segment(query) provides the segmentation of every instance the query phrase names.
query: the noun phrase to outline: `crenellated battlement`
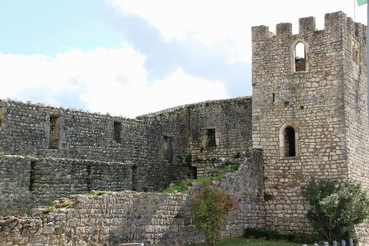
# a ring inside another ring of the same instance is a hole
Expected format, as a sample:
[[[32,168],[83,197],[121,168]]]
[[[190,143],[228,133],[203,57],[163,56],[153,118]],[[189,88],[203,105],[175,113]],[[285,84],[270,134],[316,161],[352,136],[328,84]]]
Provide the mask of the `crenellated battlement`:
[[[324,30],[317,30],[315,17],[305,17],[299,19],[299,32],[295,35],[301,36],[305,36],[312,33],[318,34],[323,32],[330,33],[338,31],[340,33],[344,28],[349,33],[358,37],[363,37],[366,32],[366,26],[360,23],[355,23],[352,18],[345,16],[347,15],[340,11],[338,12],[325,14],[324,23]],[[257,26],[252,27],[252,41],[265,40],[271,38],[277,38],[283,37],[290,36],[294,35],[292,30],[293,30],[291,23],[277,23],[276,26],[276,34],[269,31],[269,27],[263,25]]]

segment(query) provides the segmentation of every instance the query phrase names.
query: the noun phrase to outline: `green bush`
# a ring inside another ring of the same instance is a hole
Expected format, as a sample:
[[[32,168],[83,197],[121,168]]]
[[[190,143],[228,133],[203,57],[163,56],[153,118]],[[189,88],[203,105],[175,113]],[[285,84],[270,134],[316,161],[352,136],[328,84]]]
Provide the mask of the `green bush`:
[[[307,217],[315,230],[325,236],[328,241],[345,239],[346,240],[353,236],[355,225],[359,224],[369,217],[369,198],[367,193],[362,188],[361,184],[357,181],[349,180],[341,183],[337,181],[327,180],[321,180],[319,181],[311,180],[306,187],[303,188],[303,194],[309,203],[311,207],[307,214]]]
[[[205,181],[201,190],[198,194],[194,195],[192,202],[192,210],[194,218],[195,225],[197,229],[205,234],[206,240],[209,246],[213,246],[220,241],[220,231],[221,227],[225,224],[227,216],[231,211],[239,209],[239,205],[227,194],[223,191],[215,188],[211,186],[211,181]]]

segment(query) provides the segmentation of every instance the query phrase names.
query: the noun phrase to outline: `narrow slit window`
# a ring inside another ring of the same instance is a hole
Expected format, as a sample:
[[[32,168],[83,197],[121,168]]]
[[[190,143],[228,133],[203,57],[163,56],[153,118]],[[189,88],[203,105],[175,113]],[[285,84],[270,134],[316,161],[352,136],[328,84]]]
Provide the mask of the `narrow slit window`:
[[[162,159],[165,160],[169,160],[167,161],[172,162],[173,158],[172,143],[172,138],[167,136],[163,136],[162,141]]]
[[[31,161],[30,168],[30,176],[29,191],[34,191],[35,175],[35,169],[36,163],[35,161]]]
[[[353,44],[352,51],[352,57],[353,61],[357,64],[359,63],[359,52],[358,48],[354,45]]]
[[[3,117],[4,113],[4,109],[3,106],[0,106],[0,127],[2,127]]]
[[[272,102],[274,105],[275,101],[275,93],[272,93]]]
[[[117,121],[114,121],[114,127],[113,138],[116,143],[121,143],[121,135],[122,123]]]
[[[306,69],[306,56],[305,47],[304,43],[300,42],[296,44],[295,49],[295,72],[301,71],[305,71]]]
[[[286,127],[284,131],[284,138],[285,156],[296,156],[295,139],[295,132],[293,127]]]
[[[133,191],[137,191],[137,175],[138,167],[135,165],[133,165],[132,168],[132,189]]]
[[[50,116],[50,120],[49,125],[50,125],[49,130],[49,148],[52,149],[59,149],[60,137],[60,120],[58,116]]]
[[[208,147],[212,147],[216,146],[216,144],[215,129],[213,128],[211,129],[207,129],[206,131],[207,139],[206,146]]]
[[[86,181],[87,185],[87,189],[89,192],[93,190],[93,178],[94,168],[92,166],[88,165],[87,168],[87,176]]]

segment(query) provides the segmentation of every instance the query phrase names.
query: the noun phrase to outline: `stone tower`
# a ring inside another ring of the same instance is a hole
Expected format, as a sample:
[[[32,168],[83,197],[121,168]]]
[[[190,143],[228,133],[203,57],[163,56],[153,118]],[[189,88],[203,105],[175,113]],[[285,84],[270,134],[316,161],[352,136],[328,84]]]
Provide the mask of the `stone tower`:
[[[252,83],[253,87],[252,132],[253,148],[262,148],[264,156],[264,177],[266,220],[266,227],[280,230],[305,231],[309,230],[308,222],[305,217],[307,207],[301,194],[301,188],[312,178],[318,179],[325,178],[342,180],[350,178],[361,180],[365,186],[369,188],[368,127],[367,98],[366,37],[366,26],[355,22],[342,12],[325,14],[324,30],[316,30],[315,17],[299,18],[299,32],[292,35],[292,25],[288,23],[281,23],[276,26],[276,34],[270,33],[267,26],[257,26],[252,28]]]

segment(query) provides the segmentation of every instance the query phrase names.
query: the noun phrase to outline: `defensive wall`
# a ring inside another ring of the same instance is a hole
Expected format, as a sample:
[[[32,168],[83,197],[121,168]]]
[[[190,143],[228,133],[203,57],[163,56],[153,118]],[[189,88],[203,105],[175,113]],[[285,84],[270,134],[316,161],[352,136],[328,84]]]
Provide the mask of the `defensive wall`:
[[[192,178],[198,175],[203,175],[223,160],[243,156],[250,151],[251,141],[251,97],[240,98],[199,103],[167,110],[135,119],[131,119],[32,104],[8,100],[1,100],[1,112],[0,146],[1,150],[0,167],[0,194],[2,198],[0,202],[0,212],[4,215],[27,214],[30,209],[37,206],[46,206],[55,199],[74,194],[88,193],[92,190],[101,190],[120,191],[125,190],[148,191],[160,191],[168,187],[173,180]],[[208,147],[208,129],[212,130],[213,143]]]
[[[0,218],[0,245],[118,245],[129,242],[144,243],[144,245],[185,245],[204,241],[204,235],[198,232],[195,227],[190,209],[192,197],[200,188],[199,183],[194,183],[187,192],[170,194],[147,192],[123,191],[97,195],[92,194],[78,195],[73,195],[66,199],[59,199],[54,202],[52,207],[33,209],[33,217],[19,217],[11,216]],[[226,237],[243,235],[245,227],[264,227],[264,222],[262,160],[262,151],[252,151],[251,156],[244,161],[237,172],[230,174],[221,182],[214,184],[230,193],[240,206],[240,210],[234,212],[228,217],[227,226],[222,229],[222,235]]]
[[[105,241],[113,245],[114,241],[142,241],[154,245],[172,245],[174,241],[181,243],[194,242],[202,239],[194,228],[188,209],[191,193],[168,195],[158,193],[177,179],[195,178],[206,174],[225,160],[236,159],[245,161],[237,173],[218,184],[231,193],[241,205],[241,210],[230,216],[227,226],[223,230],[223,235],[242,235],[245,226],[260,227],[293,232],[312,232],[305,215],[310,208],[302,196],[302,187],[313,178],[325,178],[341,180],[352,178],[360,181],[369,191],[369,175],[366,48],[366,26],[353,21],[342,12],[325,14],[324,30],[316,30],[314,17],[300,18],[299,32],[293,35],[291,23],[279,23],[274,34],[265,26],[252,27],[252,74],[253,96],[186,105],[130,119],[5,100],[1,101],[0,147],[3,154],[0,159],[1,215],[27,214],[33,207],[46,206],[54,199],[75,194],[83,194],[99,189],[114,191],[111,195],[94,200],[81,196],[72,196],[79,202],[73,207],[36,218],[6,218],[1,221],[1,237],[8,242],[23,240],[35,243],[52,242],[82,245],[88,240],[98,243]],[[356,229],[364,245],[369,244],[369,225],[364,224]],[[300,57],[297,47],[301,45],[304,49]],[[130,201],[118,197],[130,197]]]

